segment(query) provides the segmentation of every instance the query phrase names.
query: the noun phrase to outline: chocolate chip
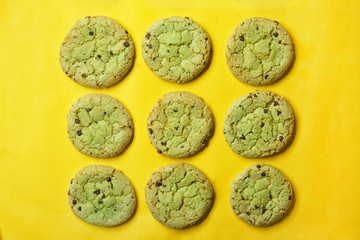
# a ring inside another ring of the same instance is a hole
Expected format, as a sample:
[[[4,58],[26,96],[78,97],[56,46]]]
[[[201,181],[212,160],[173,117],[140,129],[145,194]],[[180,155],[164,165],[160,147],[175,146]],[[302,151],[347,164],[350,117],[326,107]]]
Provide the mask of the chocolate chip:
[[[243,134],[240,138],[240,139],[245,140],[246,139],[244,135]]]
[[[94,32],[90,31],[89,34],[91,36],[95,35],[94,34]]]
[[[150,127],[148,130],[151,135],[153,132],[153,131]]]
[[[71,184],[72,184],[74,179],[71,179]]]
[[[166,142],[161,142],[161,145],[165,146],[166,144]]]
[[[264,109],[264,113],[267,113],[269,111],[266,109]]]
[[[112,51],[110,51],[110,55],[114,55]]]
[[[81,75],[83,78],[86,78],[87,75],[84,73]]]
[[[147,33],[145,37],[145,38],[149,39],[151,35],[150,33]]]
[[[152,44],[150,44],[148,45],[149,49],[152,49]],[[168,51],[169,53],[169,50]]]
[[[273,198],[271,194],[269,196],[270,200],[274,199]]]
[[[82,131],[80,130],[78,130],[77,133],[78,136],[81,136],[82,135]]]
[[[78,202],[75,200],[72,201],[73,205],[74,205]]]
[[[276,32],[274,33],[273,34],[274,37],[278,37],[278,33]]]
[[[103,193],[102,198],[105,198],[105,195]]]
[[[277,113],[277,115],[280,115],[282,112],[278,110]]]
[[[203,145],[207,142],[204,140],[200,142],[202,143],[200,144],[204,144]]]
[[[289,195],[288,200],[291,200],[292,199],[292,195]]]
[[[279,141],[282,141],[283,140],[283,136],[280,136],[279,139]]]
[[[253,224],[253,222],[251,220],[247,221],[251,224]]]
[[[239,37],[240,41],[244,41],[244,37],[242,35]]]
[[[262,121],[261,126],[261,128],[265,125]]]
[[[128,34],[128,31],[125,29],[124,29],[126,34]]]
[[[97,195],[101,194],[100,193],[100,189],[98,189],[93,192],[93,193]]]
[[[86,108],[86,111],[89,112],[93,109],[91,108]]]
[[[232,206],[233,210],[236,210],[237,207],[236,206]]]
[[[257,209],[260,207],[256,205],[254,206],[256,210]]]
[[[80,122],[80,120],[79,119],[75,119],[75,123],[79,124]]]
[[[82,209],[82,207],[80,205],[78,208],[78,211],[81,211]]]
[[[262,211],[262,213],[263,215],[266,211],[265,207]]]
[[[155,61],[156,59],[156,57],[155,57],[151,60]]]
[[[275,21],[273,21],[277,24],[279,24],[279,22]]]
[[[255,166],[259,169],[261,168],[261,165],[260,166],[259,164]]]
[[[267,173],[263,172],[262,171],[261,176],[266,176],[266,174]]]
[[[264,77],[266,80],[268,78],[268,74],[267,73]]]
[[[157,181],[156,184],[156,186],[162,186],[162,182],[161,181]]]
[[[68,195],[70,195],[70,189],[68,192]]]
[[[177,130],[178,130],[179,127],[174,127],[176,131]]]
[[[252,214],[250,212],[246,212],[246,213],[248,216]]]
[[[280,105],[278,103],[278,102],[274,101],[274,106]]]
[[[173,111],[175,112],[178,112],[178,109],[176,108],[175,107]]]
[[[129,42],[126,41],[122,44],[126,47],[129,47],[130,46]]]
[[[106,179],[109,183],[111,181],[111,177],[107,177]]]
[[[128,126],[129,129],[133,128],[131,127],[133,126]]]
[[[257,98],[257,95],[256,94],[252,95],[256,98]]]
[[[100,201],[99,199],[98,204],[103,204],[103,201]]]
[[[159,149],[157,149],[157,152],[161,154],[163,152]]]
[[[186,17],[184,18],[188,19],[190,18]]]
[[[97,57],[100,58],[101,58],[101,55],[98,54]]]
[[[67,74],[68,74],[68,72],[64,72]]]

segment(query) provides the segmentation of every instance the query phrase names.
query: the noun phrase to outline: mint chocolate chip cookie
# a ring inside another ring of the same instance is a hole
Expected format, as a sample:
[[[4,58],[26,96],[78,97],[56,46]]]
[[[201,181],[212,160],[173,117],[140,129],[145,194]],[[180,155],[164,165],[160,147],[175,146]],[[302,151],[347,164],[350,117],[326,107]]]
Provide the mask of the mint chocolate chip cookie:
[[[229,69],[236,78],[245,83],[252,85],[265,85],[273,83],[283,75],[289,67],[293,59],[294,51],[292,40],[287,32],[278,22],[263,18],[254,17],[246,20],[239,24],[231,34],[228,40],[226,50],[226,59]]]
[[[234,213],[245,222],[255,226],[268,226],[280,220],[290,208],[293,197],[293,193],[290,181],[276,168],[272,166],[264,164],[257,164],[243,170],[233,181],[230,188],[230,203]]]
[[[225,138],[232,150],[241,155],[248,158],[261,157],[272,155],[281,151],[287,145],[291,138],[294,127],[294,115],[291,107],[288,103],[285,98],[267,90],[263,90],[246,94],[235,101],[228,111],[224,121],[224,130]]]
[[[208,212],[213,200],[213,189],[208,179],[200,170],[189,164],[185,163],[176,163],[161,168],[154,172],[150,177],[145,190],[147,205],[153,216],[158,221],[168,227],[178,229],[186,228],[195,224]]]
[[[77,172],[75,178],[72,179],[68,193],[68,197],[70,206],[73,211],[79,218],[88,223],[101,226],[110,227],[118,225],[124,222],[130,218],[135,210],[136,202],[136,196],[132,185],[125,175],[120,171],[108,166],[98,165],[92,165],[84,168]]]
[[[142,43],[142,51],[143,57],[148,67],[159,77],[165,80],[178,83],[184,83],[193,79],[205,68],[209,60],[211,48],[210,38],[203,28],[198,24],[189,18],[175,17],[170,17],[155,21],[146,31]]]
[[[76,82],[84,86],[94,88],[103,88],[108,87],[119,81],[128,71],[133,63],[134,53],[134,44],[129,34],[119,23],[112,19],[104,16],[96,16],[94,17],[87,17],[76,22],[65,38],[60,49],[60,63],[64,72]]]
[[[104,94],[88,94],[76,100],[71,107],[67,117],[67,128],[69,137],[74,146],[81,152],[89,156],[100,158],[112,157],[121,153],[125,148],[131,139],[133,131],[133,125],[131,116],[123,105],[116,99]]]
[[[147,119],[147,129],[151,144],[156,148],[157,152],[169,157],[176,158],[188,157],[196,153],[204,147],[212,132],[213,126],[213,118],[210,110],[201,98],[188,92],[181,91],[177,92],[171,92],[163,96],[153,107]]]

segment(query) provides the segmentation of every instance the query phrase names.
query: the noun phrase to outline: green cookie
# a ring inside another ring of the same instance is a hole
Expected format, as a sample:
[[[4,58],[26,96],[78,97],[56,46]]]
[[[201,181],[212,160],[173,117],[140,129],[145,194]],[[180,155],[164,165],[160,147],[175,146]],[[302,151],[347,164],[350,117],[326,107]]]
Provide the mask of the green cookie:
[[[235,101],[228,111],[224,121],[224,130],[225,138],[230,147],[237,153],[247,158],[262,157],[272,155],[281,151],[287,144],[290,140],[294,129],[294,115],[292,109],[284,97],[280,96],[275,93],[265,90],[261,90],[246,94]]]
[[[290,207],[293,197],[293,193],[290,181],[276,168],[272,166],[264,164],[256,164],[244,170],[238,175],[235,178],[231,184],[230,191],[230,203],[234,213],[245,222],[255,226],[268,226],[280,220],[286,213]]]
[[[76,82],[84,86],[94,88],[103,88],[111,86],[122,78],[128,71],[132,64],[134,56],[134,44],[128,32],[117,22],[110,18],[102,16],[87,17],[76,22],[65,38],[60,49],[60,63],[64,72]]]
[[[150,177],[145,190],[146,196],[146,201],[149,209],[156,220],[168,227],[178,229],[186,228],[195,224],[208,212],[213,200],[213,189],[208,179],[200,170],[189,164],[183,163],[176,163],[161,168],[154,172]]]
[[[210,110],[201,98],[188,92],[172,92],[167,94],[154,105],[147,119],[147,124],[148,132],[151,144],[157,149],[158,153],[162,153],[166,156],[174,158],[179,158],[191,156],[203,148],[206,144],[212,132],[213,126],[213,118]]]
[[[294,49],[292,41],[289,35],[283,27],[278,22],[263,18],[250,18],[239,24],[231,34],[228,40],[226,50],[226,57],[228,66],[233,75],[241,81],[251,85],[265,85],[273,83],[283,75],[289,67],[293,59]]]
[[[211,48],[210,38],[203,28],[195,22],[186,17],[171,17],[167,18],[161,19],[154,23],[147,29],[142,42],[142,53],[147,66],[160,78],[173,82],[180,83],[184,83],[191,80],[199,74],[205,67],[209,60]]]
[[[136,202],[135,192],[131,183],[121,171],[113,169],[112,167],[99,165],[92,165],[84,168],[77,172],[75,178],[72,178],[68,194],[70,207],[79,218],[88,223],[101,226],[110,227],[118,225],[124,222],[130,218],[135,210]]]
[[[125,148],[131,139],[133,131],[133,123],[130,115],[124,106],[116,99],[104,94],[88,94],[76,100],[69,111],[67,119],[67,129],[70,140],[79,151],[89,156],[100,158],[112,157],[121,153]]]

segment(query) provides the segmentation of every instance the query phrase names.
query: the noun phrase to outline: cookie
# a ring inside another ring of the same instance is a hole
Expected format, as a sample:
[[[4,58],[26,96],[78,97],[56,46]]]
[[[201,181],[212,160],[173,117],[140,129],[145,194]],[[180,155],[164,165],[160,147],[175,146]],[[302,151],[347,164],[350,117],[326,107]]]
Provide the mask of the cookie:
[[[273,92],[265,90],[261,90],[246,94],[235,101],[227,112],[224,122],[224,130],[225,138],[232,150],[241,155],[248,158],[263,157],[275,154],[283,150],[290,140],[294,129],[294,115],[291,107],[284,97],[280,96]]]
[[[263,18],[254,17],[246,20],[239,24],[231,34],[228,40],[226,50],[226,59],[229,69],[236,78],[245,83],[252,85],[265,85],[273,83],[283,75],[289,67],[293,59],[294,53],[294,49],[292,41],[288,33],[278,22]]]
[[[154,172],[150,177],[145,190],[147,205],[153,216],[158,221],[168,227],[178,229],[189,227],[197,223],[209,210],[213,200],[213,190],[211,184],[206,176],[197,168],[187,163],[176,163],[161,168]]]
[[[210,110],[201,98],[191,93],[182,91],[166,93],[161,100],[160,98],[150,111],[147,121],[147,129],[151,144],[158,150],[156,151],[168,157],[177,158],[187,157],[193,155],[204,147],[212,132],[213,126],[213,118]]]
[[[104,94],[88,94],[76,100],[71,107],[67,117],[67,128],[69,137],[74,146],[81,152],[89,156],[100,158],[112,157],[121,153],[125,148],[131,139],[133,131],[133,124],[131,116],[123,105],[116,99]]]
[[[101,226],[110,227],[118,225],[124,222],[130,218],[134,212],[136,204],[136,199],[135,192],[132,185],[125,175],[120,171],[108,166],[98,165],[92,165],[84,168],[77,172],[75,178],[72,179],[68,193],[68,197],[70,206],[73,211],[79,218],[88,223]]]
[[[210,58],[211,44],[209,36],[201,26],[189,18],[175,17],[169,17],[154,22],[145,32],[142,43],[142,53],[146,64],[157,76],[165,80],[178,83],[184,83],[189,81],[196,77],[206,66]]]
[[[257,164],[245,169],[238,175],[235,178],[231,184],[230,191],[230,203],[234,213],[245,222],[255,226],[268,226],[280,220],[286,213],[289,209],[293,198],[293,193],[290,181],[276,168],[270,165],[262,164]]]
[[[134,44],[128,32],[117,22],[110,18],[102,16],[96,16],[94,17],[87,17],[76,22],[65,38],[60,49],[60,63],[64,72],[76,82],[84,86],[94,88],[103,88],[111,86],[120,80],[128,71],[133,63],[134,53]]]

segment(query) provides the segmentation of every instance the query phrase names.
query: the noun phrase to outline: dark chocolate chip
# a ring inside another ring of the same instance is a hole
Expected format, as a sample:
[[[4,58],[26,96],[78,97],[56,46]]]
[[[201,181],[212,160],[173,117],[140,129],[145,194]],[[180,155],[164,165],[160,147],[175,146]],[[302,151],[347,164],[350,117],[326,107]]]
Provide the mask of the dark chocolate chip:
[[[255,166],[259,169],[261,168],[261,165],[257,164],[259,165]]]
[[[279,141],[282,141],[283,140],[283,136],[280,136],[279,139]]]
[[[268,78],[268,74],[267,73],[264,77],[266,80]]]
[[[150,33],[147,33],[145,37],[145,38],[149,39],[151,35]]]
[[[244,37],[242,35],[239,37],[240,41],[244,41]]]
[[[151,135],[153,132],[153,131],[150,127],[148,130]]]
[[[288,200],[291,200],[292,199],[292,195],[289,195]]]
[[[178,130],[179,127],[174,127],[176,131],[177,130]]]
[[[266,176],[266,174],[267,173],[263,172],[262,171],[261,176]]]
[[[156,184],[156,186],[162,186],[162,182],[161,181],[157,181]]]
[[[110,55],[114,55],[114,54],[110,49]]]
[[[109,183],[111,181],[111,177],[107,177],[106,179]]]
[[[156,57],[155,57],[151,60],[155,61],[156,59]]]
[[[80,205],[78,208],[78,211],[81,211],[82,209],[82,207]]]
[[[79,124],[80,122],[80,120],[79,119],[75,119],[75,123]]]
[[[262,213],[263,215],[266,211],[265,207],[262,211]]]
[[[75,200],[72,201],[73,205],[74,205],[78,202]]]
[[[95,35],[94,34],[94,32],[90,31],[89,34],[91,36]]]
[[[264,113],[267,113],[269,111],[266,109],[264,109]]]
[[[103,204],[103,201],[100,201],[99,199],[98,204]]]
[[[166,144],[166,142],[161,142],[161,145],[165,146]]]
[[[178,112],[178,109],[176,108],[175,107],[173,111],[175,112]]]
[[[82,131],[80,130],[78,130],[77,133],[78,136],[81,136],[82,135]]]
[[[256,205],[254,206],[256,210],[257,209],[260,207]]]
[[[101,58],[101,55],[99,54],[96,56],[99,58]]]
[[[128,31],[125,29],[124,29],[126,34],[128,34]]]
[[[98,189],[93,192],[93,193],[97,195],[101,194],[100,193],[100,189]]]
[[[250,212],[246,212],[246,213],[248,216],[252,214]]]
[[[280,115],[282,112],[278,110],[277,113],[277,115]]]
[[[274,106],[280,105],[279,104],[279,103],[275,101],[274,102]]]
[[[265,125],[262,121],[261,126],[261,128]]]
[[[240,138],[240,139],[245,140],[246,139],[244,135],[243,134]]]
[[[81,75],[83,78],[86,78],[87,75],[84,73]]]
[[[157,149],[157,152],[161,154],[163,152],[159,149]]]
[[[129,47],[130,46],[129,42],[126,41],[122,44],[126,47]]]
[[[148,45],[149,49],[152,49],[152,44],[150,44]],[[169,50],[168,51],[169,53]]]
[[[68,72],[64,72],[67,74],[68,74]]]
[[[274,33],[273,34],[274,37],[278,37],[278,33],[276,32]]]

